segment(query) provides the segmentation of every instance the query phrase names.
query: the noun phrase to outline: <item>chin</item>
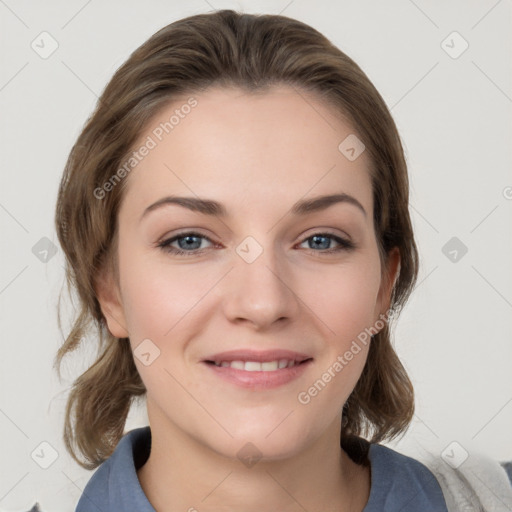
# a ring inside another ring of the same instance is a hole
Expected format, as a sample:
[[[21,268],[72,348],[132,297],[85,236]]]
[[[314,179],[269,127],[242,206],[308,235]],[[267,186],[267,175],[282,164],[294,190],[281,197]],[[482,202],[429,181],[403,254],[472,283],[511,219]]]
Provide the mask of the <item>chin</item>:
[[[282,460],[295,456],[307,447],[311,440],[310,429],[303,425],[292,424],[288,419],[283,422],[283,414],[277,422],[255,420],[252,424],[240,425],[236,431],[232,432],[233,438],[223,439],[226,444],[222,443],[220,447],[223,455],[241,460],[254,458],[264,460]]]
[[[259,438],[231,439],[228,441],[224,439],[217,443],[212,440],[208,442],[209,447],[220,455],[230,459],[238,460],[248,467],[252,467],[257,462],[286,460],[295,456],[302,451],[306,443],[306,439],[297,439],[288,435],[282,436],[276,436],[276,439],[265,438],[264,434]]]

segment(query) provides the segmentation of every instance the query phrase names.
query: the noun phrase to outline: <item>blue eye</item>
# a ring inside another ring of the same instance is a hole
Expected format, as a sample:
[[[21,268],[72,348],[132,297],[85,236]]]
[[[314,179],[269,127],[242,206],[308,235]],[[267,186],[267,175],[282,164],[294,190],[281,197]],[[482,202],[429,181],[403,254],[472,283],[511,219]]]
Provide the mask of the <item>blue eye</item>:
[[[158,246],[167,252],[180,255],[193,255],[198,252],[201,252],[204,248],[200,248],[202,240],[212,241],[210,239],[198,233],[191,232],[189,233],[185,233],[163,241]],[[178,248],[171,245],[176,242],[178,243]]]
[[[312,250],[319,249],[323,252],[327,252],[328,253],[352,249],[354,248],[354,244],[351,242],[329,233],[318,233],[309,237],[303,241],[301,245],[308,242],[308,248]],[[333,240],[338,246],[333,248],[331,245]]]
[[[192,256],[203,252],[210,247],[202,247],[202,242],[206,241],[211,244],[214,244],[208,237],[194,232],[186,232],[158,243],[158,247],[166,252],[177,255]],[[300,245],[307,243],[309,247],[303,247],[309,250],[318,253],[332,253],[355,248],[355,246],[352,242],[329,233],[317,233],[303,240]],[[332,247],[333,242],[338,246]]]

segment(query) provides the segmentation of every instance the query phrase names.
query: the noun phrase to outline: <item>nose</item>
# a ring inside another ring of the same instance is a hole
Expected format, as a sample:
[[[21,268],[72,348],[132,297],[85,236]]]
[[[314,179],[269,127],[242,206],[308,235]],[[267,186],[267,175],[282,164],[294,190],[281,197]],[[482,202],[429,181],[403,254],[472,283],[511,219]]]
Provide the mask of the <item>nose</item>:
[[[228,279],[225,285],[223,303],[224,313],[231,322],[250,324],[254,330],[263,330],[278,322],[285,323],[298,315],[299,309],[299,298],[293,287],[293,280],[283,261],[279,262],[271,250],[265,250],[254,261],[250,262],[237,254],[234,255],[235,267],[228,275]]]

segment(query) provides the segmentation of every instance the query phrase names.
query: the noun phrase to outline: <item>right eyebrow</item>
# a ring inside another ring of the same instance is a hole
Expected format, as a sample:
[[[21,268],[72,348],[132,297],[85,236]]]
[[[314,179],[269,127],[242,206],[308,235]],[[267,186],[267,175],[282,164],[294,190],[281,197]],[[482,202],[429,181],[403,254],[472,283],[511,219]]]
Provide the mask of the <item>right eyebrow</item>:
[[[176,204],[183,207],[206,215],[219,216],[226,216],[227,214],[226,210],[223,205],[213,200],[190,197],[168,196],[157,201],[146,208],[141,216],[141,220],[150,212],[156,209],[169,204]]]

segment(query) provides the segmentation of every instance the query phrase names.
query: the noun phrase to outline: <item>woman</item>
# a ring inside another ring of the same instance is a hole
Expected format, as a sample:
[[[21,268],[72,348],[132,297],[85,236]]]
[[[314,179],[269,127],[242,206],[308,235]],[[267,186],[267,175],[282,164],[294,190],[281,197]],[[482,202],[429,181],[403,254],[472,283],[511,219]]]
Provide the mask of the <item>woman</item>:
[[[71,454],[85,469],[99,468],[88,483],[76,509],[159,511],[191,510],[426,511],[447,511],[445,499],[437,478],[425,465],[379,444],[405,432],[414,414],[413,387],[391,344],[389,323],[407,299],[417,278],[417,251],[409,218],[407,170],[399,135],[384,101],[360,68],[312,27],[283,16],[241,14],[226,10],[184,18],[163,28],[136,50],[112,78],[71,152],[60,187],[56,215],[57,232],[68,262],[68,281],[79,296],[80,310],[70,334],[56,356],[56,366],[93,331],[99,342],[98,360],[73,384],[67,406],[64,439]],[[125,420],[133,400],[146,396],[149,426],[124,433]]]

